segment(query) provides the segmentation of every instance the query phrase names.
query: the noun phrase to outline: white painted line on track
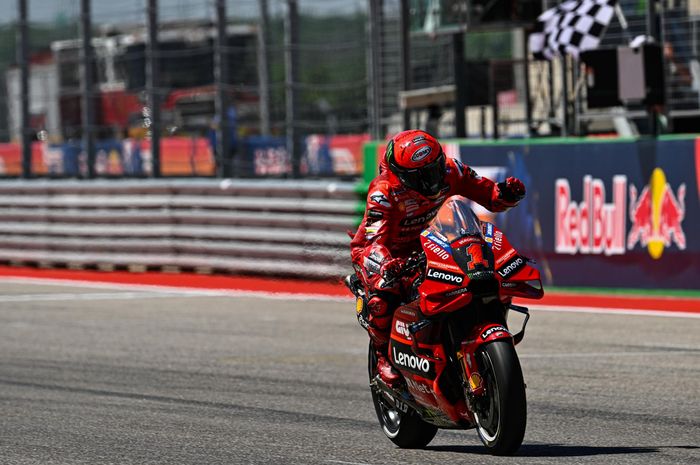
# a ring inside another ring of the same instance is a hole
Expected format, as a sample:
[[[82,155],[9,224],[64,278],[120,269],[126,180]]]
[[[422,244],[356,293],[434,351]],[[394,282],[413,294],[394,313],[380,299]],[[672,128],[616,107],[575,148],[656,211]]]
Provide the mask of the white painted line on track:
[[[347,465],[372,465],[367,463],[361,462],[352,462],[348,461],[332,460],[326,460],[327,463],[331,463]]]
[[[604,314],[608,315],[612,314],[648,316],[684,318],[700,318],[700,313],[676,311],[662,311],[638,309],[609,308],[603,307],[579,307],[571,306],[571,307],[555,305],[542,305],[538,304],[528,305],[525,302],[525,305],[532,310],[539,311],[561,312],[570,313],[585,313]],[[524,303],[520,302],[521,306]]]
[[[74,293],[28,294],[6,295],[0,297],[0,303],[25,302],[52,301],[83,301],[106,300],[127,300],[156,298],[179,297],[195,297],[194,295],[180,294],[169,292],[130,292],[103,293]]]
[[[15,277],[8,277],[2,276],[0,280],[0,285],[4,282],[23,284],[52,285],[56,286],[119,290],[126,291],[166,293],[177,296],[245,297],[280,300],[303,301],[320,301],[349,302],[354,301],[354,297],[350,295],[346,296],[332,296],[326,295],[228,289],[207,289],[171,286],[101,282],[62,279]],[[531,304],[524,302],[519,302],[535,311],[547,311],[565,313],[591,313],[607,315],[615,314],[624,315],[647,316],[682,318],[700,318],[700,313],[672,311],[661,311],[637,309],[606,308],[600,307],[571,307],[552,305]]]
[[[700,347],[689,347],[684,349],[680,348],[677,350],[654,350],[644,351],[622,352],[601,352],[579,353],[534,353],[530,354],[526,353],[518,353],[518,357],[524,359],[541,359],[564,358],[587,358],[592,357],[596,358],[617,357],[625,357],[627,356],[634,357],[656,355],[670,355],[681,354],[697,356],[697,353],[689,352],[688,349],[698,351],[700,351]]]

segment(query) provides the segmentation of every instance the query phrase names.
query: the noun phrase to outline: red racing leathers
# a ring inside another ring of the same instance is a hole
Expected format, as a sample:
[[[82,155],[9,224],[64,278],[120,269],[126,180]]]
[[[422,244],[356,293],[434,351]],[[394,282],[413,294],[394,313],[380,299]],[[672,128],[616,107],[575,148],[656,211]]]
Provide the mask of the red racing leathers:
[[[473,200],[493,212],[503,211],[515,205],[502,199],[497,184],[491,180],[480,176],[473,170],[457,160],[447,157],[443,190],[435,199],[430,199],[413,190],[406,188],[390,170],[384,158],[380,165],[380,173],[369,185],[366,209],[363,219],[351,243],[351,258],[356,271],[367,287],[368,295],[373,296],[368,300],[370,336],[376,347],[381,350],[387,345],[392,316],[403,290],[397,287],[386,287],[381,273],[400,268],[402,262],[414,251],[420,250],[420,235],[448,197],[455,195],[461,195]]]

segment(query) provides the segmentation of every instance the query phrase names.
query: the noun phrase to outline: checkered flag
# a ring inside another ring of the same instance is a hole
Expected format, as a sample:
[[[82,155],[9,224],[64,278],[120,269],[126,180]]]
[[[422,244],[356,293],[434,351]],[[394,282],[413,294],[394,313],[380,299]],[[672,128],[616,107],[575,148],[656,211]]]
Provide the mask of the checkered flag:
[[[558,55],[570,54],[577,59],[580,52],[597,48],[605,31],[615,12],[616,0],[570,0],[545,11],[538,17],[535,30],[529,37],[529,48],[536,59],[545,59],[549,60]]]

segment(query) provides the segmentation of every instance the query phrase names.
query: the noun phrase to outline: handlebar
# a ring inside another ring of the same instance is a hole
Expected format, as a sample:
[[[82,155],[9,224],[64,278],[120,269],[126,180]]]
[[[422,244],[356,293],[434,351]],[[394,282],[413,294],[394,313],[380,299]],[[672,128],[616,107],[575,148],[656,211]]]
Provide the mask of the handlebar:
[[[409,275],[418,269],[425,267],[426,259],[425,252],[421,250],[421,251],[412,253],[408,258],[400,271],[393,276],[383,275],[385,286],[390,287],[401,278]]]

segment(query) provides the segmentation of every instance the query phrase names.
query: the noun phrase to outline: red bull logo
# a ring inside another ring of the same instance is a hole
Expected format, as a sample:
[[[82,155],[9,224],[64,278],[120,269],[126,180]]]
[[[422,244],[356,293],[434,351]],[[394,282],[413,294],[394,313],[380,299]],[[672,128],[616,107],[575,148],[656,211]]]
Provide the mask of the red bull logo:
[[[660,168],[656,168],[652,173],[649,183],[642,190],[639,195],[635,186],[630,185],[630,198],[629,215],[632,226],[627,237],[627,248],[631,250],[637,243],[646,248],[652,258],[659,259],[662,255],[665,247],[669,247],[673,243],[681,250],[686,249],[686,238],[681,224],[685,217],[685,204],[686,184],[681,184],[675,194],[670,185],[666,180],[665,173]]]
[[[556,180],[555,195],[555,249],[556,253],[577,254],[575,253],[612,255],[625,253],[625,223],[627,178],[623,174],[613,177],[613,203],[605,203],[606,197],[605,186],[602,180],[585,176],[583,182],[583,201],[579,203],[572,201],[570,184],[567,179],[561,178]]]
[[[686,237],[682,228],[682,223],[685,217],[685,206],[686,184],[681,184],[675,192],[667,181],[663,170],[655,168],[648,183],[640,193],[634,185],[629,185],[629,208],[627,208],[627,177],[622,175],[613,176],[612,203],[607,203],[604,182],[588,175],[583,178],[583,200],[579,203],[572,200],[569,181],[563,178],[557,179],[555,187],[555,252],[565,254],[602,254],[609,255],[622,254],[638,245],[646,247],[652,259],[660,259],[665,248],[674,244],[681,250],[686,249]],[[627,233],[626,213],[631,221],[631,227]]]

